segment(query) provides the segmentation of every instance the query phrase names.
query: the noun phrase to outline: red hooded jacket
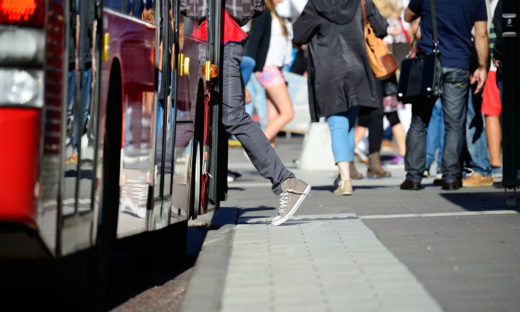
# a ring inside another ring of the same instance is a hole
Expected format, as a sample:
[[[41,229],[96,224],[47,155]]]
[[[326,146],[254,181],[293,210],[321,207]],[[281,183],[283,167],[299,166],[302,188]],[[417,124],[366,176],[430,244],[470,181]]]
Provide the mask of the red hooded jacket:
[[[246,32],[242,30],[242,29],[234,19],[229,15],[224,8],[223,11],[224,30],[221,38],[223,46],[224,45],[232,42],[237,43],[241,43],[246,40],[248,36]],[[195,39],[201,42],[206,42],[207,38],[207,20],[204,20],[198,27],[196,26],[192,34]]]

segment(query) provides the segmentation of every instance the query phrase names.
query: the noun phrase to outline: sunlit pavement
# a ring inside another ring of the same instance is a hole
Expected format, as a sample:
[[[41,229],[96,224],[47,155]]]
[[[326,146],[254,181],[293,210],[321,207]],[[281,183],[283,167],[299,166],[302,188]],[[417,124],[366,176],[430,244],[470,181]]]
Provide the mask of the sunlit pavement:
[[[401,191],[398,186],[404,178],[404,168],[388,168],[392,173],[392,178],[355,180],[353,196],[334,196],[332,183],[336,173],[332,171],[301,171],[296,168],[300,155],[302,136],[289,139],[280,138],[276,148],[283,162],[301,178],[312,184],[312,192],[294,217],[282,226],[274,227],[269,223],[279,199],[270,193],[270,184],[258,175],[240,148],[230,148],[229,168],[243,175],[229,184],[228,198],[214,217],[214,230],[208,232],[182,303],[181,311],[443,311],[517,311],[520,305],[520,217],[517,211],[506,208],[506,192],[497,188],[462,188],[456,191],[443,191],[432,184],[433,178],[424,179],[422,191]],[[367,172],[364,165],[356,164],[362,173]]]

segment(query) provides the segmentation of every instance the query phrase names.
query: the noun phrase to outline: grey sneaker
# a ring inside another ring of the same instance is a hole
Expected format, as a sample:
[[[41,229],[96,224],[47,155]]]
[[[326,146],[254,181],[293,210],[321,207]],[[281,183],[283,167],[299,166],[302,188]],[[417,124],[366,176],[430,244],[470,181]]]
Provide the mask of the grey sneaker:
[[[280,207],[278,208],[277,215],[272,221],[272,225],[277,226],[283,223],[289,219],[297,210],[305,198],[310,192],[311,186],[304,182],[295,178],[287,178],[282,184],[282,189],[283,191],[280,195]]]

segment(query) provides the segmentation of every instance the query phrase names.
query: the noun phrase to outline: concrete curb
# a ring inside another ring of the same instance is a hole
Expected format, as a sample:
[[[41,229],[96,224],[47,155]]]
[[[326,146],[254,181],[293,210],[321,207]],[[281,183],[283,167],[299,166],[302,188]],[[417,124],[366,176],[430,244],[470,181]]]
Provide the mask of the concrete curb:
[[[224,284],[231,252],[233,235],[238,212],[238,208],[221,208],[215,212],[211,221],[211,228],[217,229],[208,231],[194,267],[192,274],[181,303],[179,311],[194,312],[199,312],[219,311],[220,309]]]

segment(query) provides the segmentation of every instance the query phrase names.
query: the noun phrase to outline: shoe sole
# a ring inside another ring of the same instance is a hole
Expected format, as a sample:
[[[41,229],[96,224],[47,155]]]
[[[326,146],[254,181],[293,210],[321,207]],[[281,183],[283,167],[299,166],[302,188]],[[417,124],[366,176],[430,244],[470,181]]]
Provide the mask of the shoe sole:
[[[292,217],[308,194],[309,194],[311,187],[309,184],[304,191],[300,196],[298,200],[290,211],[283,217],[276,219],[276,216],[271,222],[273,226],[277,226],[280,225]]]
[[[463,183],[462,187],[488,187],[493,186],[493,182],[489,183],[485,183],[473,185],[469,184],[471,185],[465,184]]]
[[[352,195],[352,192],[343,192],[341,193],[333,193],[336,195],[342,195],[347,196]]]

